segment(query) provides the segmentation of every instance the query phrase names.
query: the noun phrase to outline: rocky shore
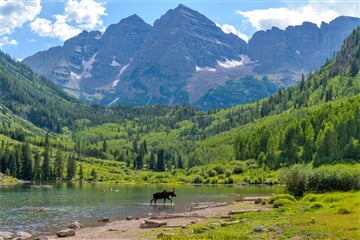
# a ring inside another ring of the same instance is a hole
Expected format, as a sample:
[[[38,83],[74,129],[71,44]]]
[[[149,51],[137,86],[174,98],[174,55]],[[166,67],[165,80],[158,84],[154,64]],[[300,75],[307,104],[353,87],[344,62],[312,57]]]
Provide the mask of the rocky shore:
[[[162,236],[169,235],[173,235],[174,229],[181,228],[191,234],[189,227],[193,224],[202,223],[217,218],[231,218],[233,214],[237,214],[252,211],[266,211],[270,208],[265,205],[259,204],[259,197],[245,201],[228,203],[209,203],[193,204],[189,207],[190,211],[182,213],[170,214],[165,212],[146,218],[139,218],[135,216],[128,216],[125,220],[113,221],[107,218],[99,219],[101,226],[93,227],[86,227],[77,222],[69,223],[68,228],[48,236],[32,236],[25,238],[18,238],[14,233],[11,239],[0,235],[0,240],[7,239],[52,240],[56,239],[77,240],[97,240],[139,239],[155,239]]]

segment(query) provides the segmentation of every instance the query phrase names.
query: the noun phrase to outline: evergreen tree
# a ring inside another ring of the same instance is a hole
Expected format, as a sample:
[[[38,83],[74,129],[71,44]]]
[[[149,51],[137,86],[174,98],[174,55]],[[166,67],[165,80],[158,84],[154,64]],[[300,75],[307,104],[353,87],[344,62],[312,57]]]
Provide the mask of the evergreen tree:
[[[147,154],[148,152],[147,143],[145,139],[144,138],[142,145],[144,154]]]
[[[34,180],[40,180],[41,178],[41,173],[40,158],[40,154],[38,150],[36,152],[35,150],[34,159],[34,172],[33,176]]]
[[[177,164],[177,168],[182,169],[184,169],[184,165],[183,162],[182,157],[179,153]]]
[[[102,149],[103,153],[106,153],[108,149],[108,145],[106,140],[104,140]]]
[[[28,142],[24,142],[26,143],[22,144],[22,167],[23,165],[22,172],[22,176],[24,180],[30,180],[33,178],[33,174],[32,157],[31,150],[30,146]]]
[[[165,150],[162,149],[158,150],[157,158],[158,157],[156,166],[156,170],[159,171],[165,171],[165,164],[164,155],[164,151]]]
[[[62,151],[59,149],[56,154],[55,161],[55,179],[61,181],[63,177],[64,168],[63,155]]]
[[[67,179],[70,180],[72,180],[75,176],[76,178],[76,161],[74,155],[75,154],[71,154],[68,156],[67,163]]]
[[[50,151],[49,137],[47,132],[46,134],[44,144],[43,160],[42,165],[42,180],[48,181],[48,179],[49,181],[51,176],[50,161],[50,156],[49,149]]]
[[[92,168],[90,175],[93,181],[95,181],[97,178],[97,174],[94,168]]]
[[[14,150],[15,154],[16,169],[15,177],[20,179],[24,179],[23,173],[23,169],[22,152],[21,145],[16,145]]]
[[[16,177],[17,171],[17,166],[15,154],[12,150],[11,152],[9,152],[8,158],[9,168],[10,176]]]
[[[133,143],[133,153],[138,153],[138,144],[136,140],[134,140]]]
[[[151,170],[155,170],[156,168],[156,164],[155,155],[152,151],[150,156],[149,163],[149,169]]]
[[[84,177],[84,175],[82,163],[81,162],[79,169],[79,173],[78,173],[80,181],[82,181]]]

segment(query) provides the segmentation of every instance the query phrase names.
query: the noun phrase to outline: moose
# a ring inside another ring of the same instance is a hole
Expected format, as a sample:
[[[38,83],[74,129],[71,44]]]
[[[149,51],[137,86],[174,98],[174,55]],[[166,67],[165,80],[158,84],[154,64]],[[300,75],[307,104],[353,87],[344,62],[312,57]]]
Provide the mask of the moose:
[[[154,200],[155,205],[158,199],[163,199],[164,201],[164,205],[166,200],[166,199],[170,200],[171,204],[173,203],[171,198],[173,197],[177,197],[176,196],[174,188],[173,191],[170,191],[164,190],[160,192],[157,192],[153,194],[153,197],[150,202],[151,205]]]

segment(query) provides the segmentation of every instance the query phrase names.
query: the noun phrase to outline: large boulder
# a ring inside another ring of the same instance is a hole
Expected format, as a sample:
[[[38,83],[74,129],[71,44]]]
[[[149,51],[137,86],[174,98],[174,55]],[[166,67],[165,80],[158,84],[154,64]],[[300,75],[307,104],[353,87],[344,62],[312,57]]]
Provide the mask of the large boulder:
[[[27,239],[33,236],[31,235],[33,234],[31,234],[27,232],[22,231],[18,231],[17,233],[16,231],[16,234],[15,238],[18,239]]]
[[[0,239],[2,237],[4,239],[10,239],[14,238],[15,234],[14,234],[10,232],[4,231],[0,231]]]
[[[75,234],[75,230],[73,229],[68,228],[70,229],[65,229],[58,232],[55,234],[59,237],[65,237],[74,236]]]

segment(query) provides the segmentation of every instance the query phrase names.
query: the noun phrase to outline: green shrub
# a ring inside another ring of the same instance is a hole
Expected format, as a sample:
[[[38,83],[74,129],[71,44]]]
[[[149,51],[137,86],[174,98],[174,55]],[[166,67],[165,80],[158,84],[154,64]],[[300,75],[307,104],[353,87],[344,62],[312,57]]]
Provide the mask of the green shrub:
[[[272,204],[277,200],[285,199],[291,202],[295,202],[296,201],[295,197],[289,194],[280,194],[278,195],[277,195],[273,197],[270,198],[268,202],[270,203],[268,204]]]
[[[213,177],[216,176],[217,172],[214,170],[209,170],[207,173],[209,177]]]
[[[234,179],[232,177],[228,177],[226,181],[227,184],[233,184],[234,183]]]
[[[289,204],[293,203],[293,201],[291,201],[288,199],[277,199],[279,200],[275,200],[273,203],[273,208],[278,208],[283,206]]]
[[[239,166],[235,166],[233,170],[233,174],[240,174],[244,173],[244,171],[243,167]]]
[[[286,188],[289,193],[295,196],[301,196],[306,192],[307,188],[308,176],[311,169],[307,166],[300,164],[295,164],[289,168],[285,169],[282,174],[283,181],[285,182]]]
[[[323,204],[318,202],[313,203],[310,207],[311,208],[309,209],[316,210],[323,208]]]
[[[302,199],[304,203],[305,202],[313,202],[317,201],[317,196],[313,194],[308,194]]]
[[[218,174],[224,174],[225,170],[223,166],[215,166],[214,169],[217,173]]]
[[[193,183],[196,184],[201,184],[203,181],[201,176],[197,175],[196,175],[193,180]]]
[[[341,207],[338,211],[339,214],[350,214],[351,212],[351,211],[343,207]]]
[[[217,184],[218,183],[218,179],[216,178],[214,178],[211,180],[211,184]]]

